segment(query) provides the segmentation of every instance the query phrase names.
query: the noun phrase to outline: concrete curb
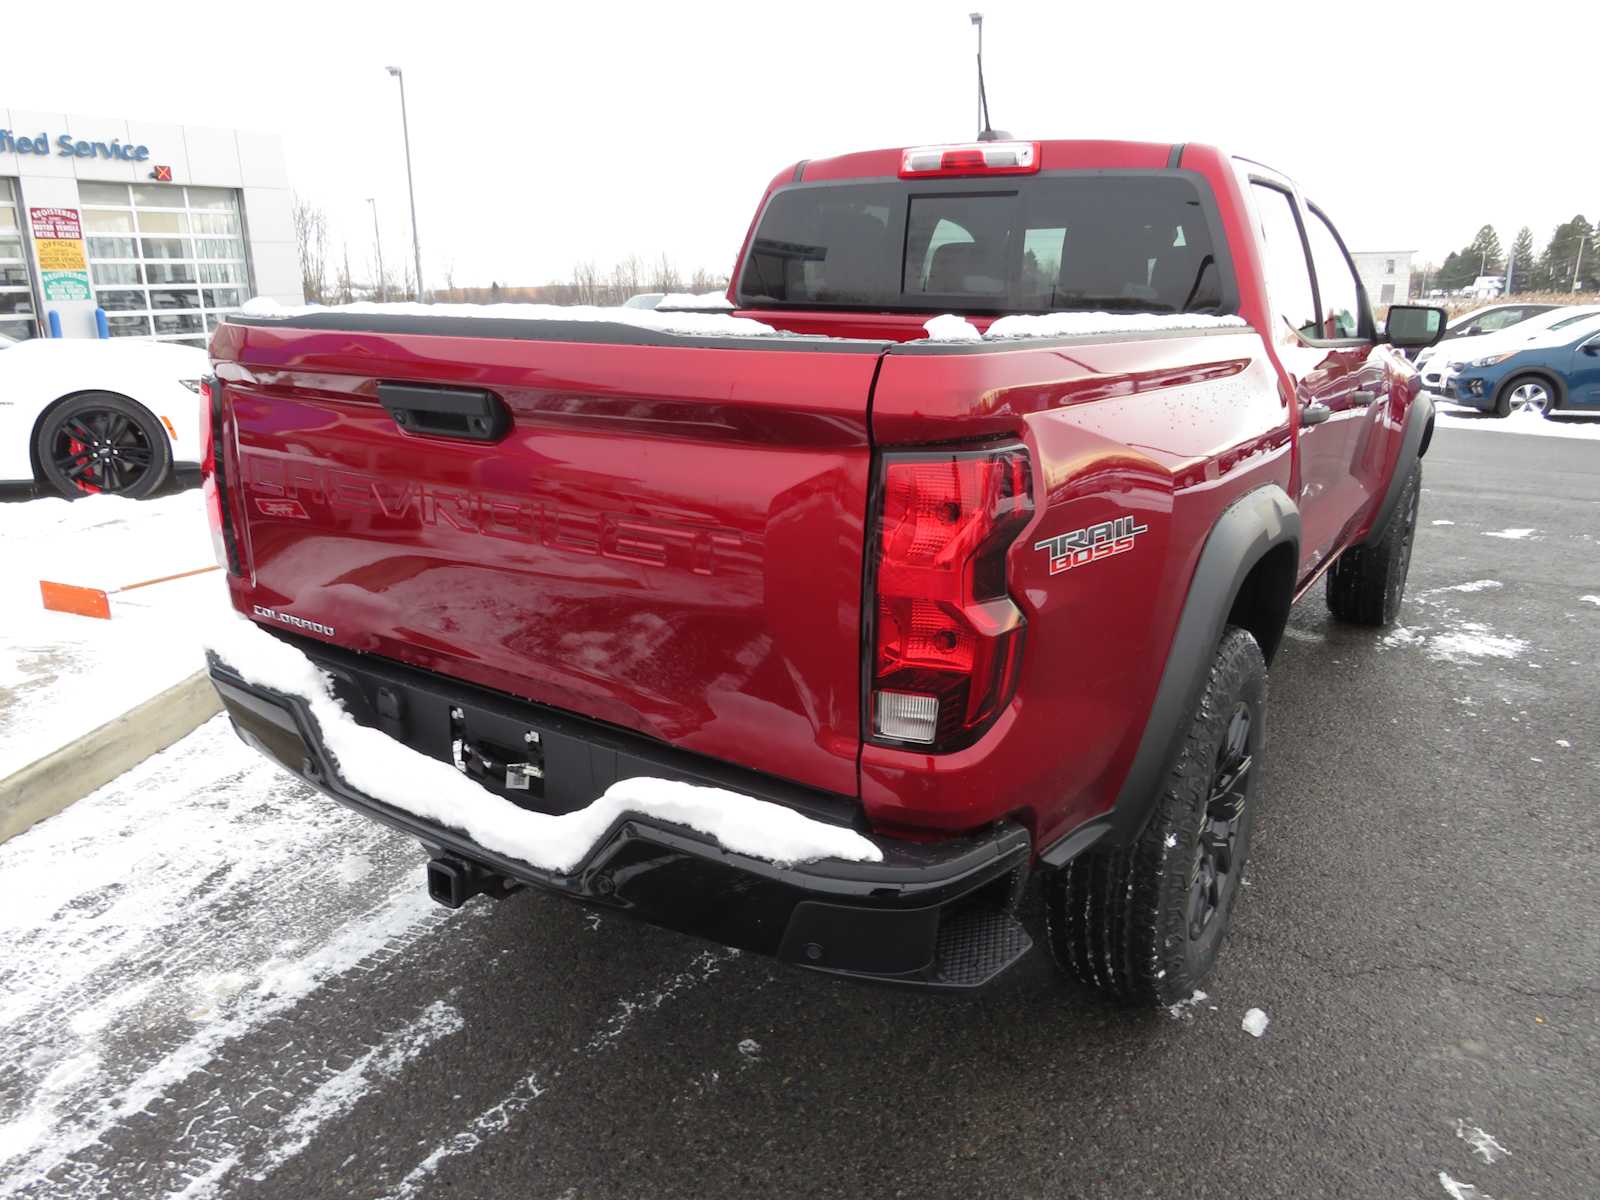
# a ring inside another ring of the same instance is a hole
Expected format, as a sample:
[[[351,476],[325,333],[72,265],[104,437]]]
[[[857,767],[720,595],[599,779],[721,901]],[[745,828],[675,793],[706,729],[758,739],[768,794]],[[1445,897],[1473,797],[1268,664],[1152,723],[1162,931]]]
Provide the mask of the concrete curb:
[[[0,844],[37,823],[58,813],[157,752],[178,741],[221,710],[220,701],[206,671],[199,671],[104,725],[0,781]]]

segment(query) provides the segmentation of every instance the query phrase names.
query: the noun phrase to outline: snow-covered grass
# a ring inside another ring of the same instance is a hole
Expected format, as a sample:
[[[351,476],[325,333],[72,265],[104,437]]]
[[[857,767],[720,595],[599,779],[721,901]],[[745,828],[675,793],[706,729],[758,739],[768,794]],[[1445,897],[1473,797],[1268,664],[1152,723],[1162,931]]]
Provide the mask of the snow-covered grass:
[[[831,857],[852,861],[880,861],[882,852],[868,839],[849,829],[810,819],[789,808],[722,789],[654,778],[620,780],[584,809],[556,816],[528,811],[493,795],[446,763],[417,752],[377,730],[358,725],[335,698],[326,678],[303,653],[263,632],[250,621],[229,615],[212,623],[205,636],[208,647],[249,682],[305,699],[344,780],[366,795],[466,833],[485,848],[523,860],[540,869],[565,872],[578,865],[619,816],[629,813],[652,816],[705,833],[729,850],[788,865]]]
[[[1504,418],[1497,418],[1468,407],[1460,406],[1436,396],[1434,400],[1438,424],[1440,428],[1465,429],[1535,436],[1590,440],[1600,440],[1600,422],[1585,418],[1582,414],[1559,414],[1550,419],[1534,413],[1517,411]]]
[[[196,629],[198,616],[225,603],[218,571],[164,583],[114,597],[111,621],[45,610],[38,585],[41,579],[104,590],[213,565],[214,557],[200,491],[193,490],[154,500],[136,501],[110,496],[92,496],[77,500],[46,499],[0,504],[0,544],[4,549],[4,569],[0,573],[0,778],[10,774],[123,713],[204,666]]]
[[[315,314],[332,313],[344,315],[458,317],[506,320],[617,323],[670,334],[698,336],[753,336],[776,335],[776,329],[762,322],[711,311],[670,312],[620,307],[575,306],[511,303],[481,304],[356,303],[336,306],[285,306],[266,298],[255,298],[246,303],[240,311],[243,316],[286,320]]]

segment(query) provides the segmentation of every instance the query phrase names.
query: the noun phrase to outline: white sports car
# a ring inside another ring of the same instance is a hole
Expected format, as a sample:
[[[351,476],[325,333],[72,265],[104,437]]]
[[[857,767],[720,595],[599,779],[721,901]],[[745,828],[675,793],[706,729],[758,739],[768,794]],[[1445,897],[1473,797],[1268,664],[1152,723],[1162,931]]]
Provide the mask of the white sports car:
[[[209,369],[207,352],[193,347],[135,340],[37,339],[0,346],[0,481],[29,481],[69,498],[102,491],[142,499],[160,487],[175,465],[197,464],[199,457],[199,382]]]

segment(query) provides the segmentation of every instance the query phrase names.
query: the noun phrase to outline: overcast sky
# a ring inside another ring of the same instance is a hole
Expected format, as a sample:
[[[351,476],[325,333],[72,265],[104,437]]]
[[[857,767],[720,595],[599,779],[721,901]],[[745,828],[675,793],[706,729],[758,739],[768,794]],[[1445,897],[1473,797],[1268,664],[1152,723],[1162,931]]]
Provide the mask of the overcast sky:
[[[474,0],[422,3],[204,3],[159,7],[78,1],[42,25],[18,12],[8,24],[0,106],[261,129],[283,135],[296,190],[326,210],[359,275],[372,250],[368,195],[377,196],[390,269],[410,242],[398,97],[386,63],[406,69],[424,272],[429,284],[537,283],[566,277],[575,262],[668,252],[681,267],[729,270],[763,186],[786,163],[859,149],[967,139],[975,130],[972,7],[986,11],[985,53],[993,122],[1019,136],[1214,142],[1292,174],[1340,227],[1352,249],[1414,249],[1436,261],[1491,221],[1506,244],[1528,223],[1541,250],[1555,224],[1579,212],[1600,217],[1600,155],[1594,147],[1593,24],[1578,20],[1582,5],[1531,0],[1491,7],[1350,0],[1338,5],[1031,2],[814,3],[482,4]]]

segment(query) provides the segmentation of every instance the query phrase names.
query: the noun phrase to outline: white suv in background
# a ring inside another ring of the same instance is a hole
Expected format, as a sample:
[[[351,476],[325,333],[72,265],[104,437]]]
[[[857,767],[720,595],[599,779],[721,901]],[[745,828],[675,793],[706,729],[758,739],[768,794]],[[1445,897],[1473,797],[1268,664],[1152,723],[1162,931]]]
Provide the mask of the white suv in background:
[[[1488,326],[1450,336],[1419,354],[1415,364],[1422,375],[1423,385],[1430,392],[1442,392],[1451,365],[1468,359],[1480,357],[1493,351],[1485,348],[1520,343],[1600,312],[1600,304],[1558,306],[1538,305],[1507,305],[1478,310],[1461,318],[1449,328],[1455,328],[1482,321]],[[1493,323],[1495,312],[1534,309],[1533,314]]]

